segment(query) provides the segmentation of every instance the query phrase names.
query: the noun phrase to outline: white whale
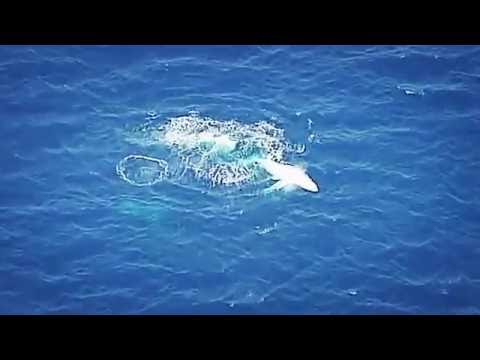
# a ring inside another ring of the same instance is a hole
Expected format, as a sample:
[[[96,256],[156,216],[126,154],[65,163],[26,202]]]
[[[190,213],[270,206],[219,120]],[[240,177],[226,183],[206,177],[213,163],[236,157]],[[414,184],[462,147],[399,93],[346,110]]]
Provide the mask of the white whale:
[[[277,182],[269,188],[268,187],[267,192],[283,189],[285,190],[298,187],[311,192],[319,192],[319,187],[306,172],[303,168],[293,165],[279,163],[270,159],[257,159],[258,163],[271,175],[273,180],[277,180]]]

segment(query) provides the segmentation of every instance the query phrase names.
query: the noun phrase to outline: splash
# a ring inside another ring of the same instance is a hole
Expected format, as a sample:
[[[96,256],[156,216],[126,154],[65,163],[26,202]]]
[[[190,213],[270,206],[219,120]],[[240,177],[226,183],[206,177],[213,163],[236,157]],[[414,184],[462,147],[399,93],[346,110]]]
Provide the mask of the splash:
[[[194,113],[189,115],[169,119],[167,123],[159,128],[158,138],[159,142],[183,152],[200,152],[205,155],[217,156],[230,154],[234,158],[240,158],[253,152],[263,156],[268,156],[275,160],[279,161],[283,158],[286,147],[284,136],[284,131],[267,122],[263,121],[252,124],[243,124],[233,120],[225,121],[220,121],[207,117],[202,117]]]
[[[261,179],[263,174],[256,161],[261,158],[268,158],[278,162],[283,161],[288,152],[299,152],[297,146],[293,146],[286,141],[283,130],[265,121],[261,121],[251,124],[240,123],[234,120],[222,121],[213,119],[209,117],[202,117],[197,113],[190,113],[189,115],[170,118],[163,124],[157,125],[150,121],[137,129],[134,143],[146,146],[154,146],[167,149],[170,153],[169,165],[175,163],[174,168],[182,168],[181,173],[175,175],[180,178],[191,175],[196,179],[212,187],[219,186],[237,186],[242,184],[253,183]],[[133,178],[123,172],[122,178],[136,185],[140,183],[150,185],[162,180],[166,175],[167,161],[158,159],[136,155],[135,158],[130,157],[128,161],[151,161],[145,170],[132,172],[138,177]]]

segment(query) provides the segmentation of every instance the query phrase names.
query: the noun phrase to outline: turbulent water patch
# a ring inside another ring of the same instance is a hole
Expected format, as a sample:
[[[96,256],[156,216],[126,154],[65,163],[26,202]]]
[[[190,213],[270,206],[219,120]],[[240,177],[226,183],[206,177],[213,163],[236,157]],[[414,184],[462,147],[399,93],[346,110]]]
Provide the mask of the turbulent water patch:
[[[148,147],[155,146],[169,151],[168,161],[145,156],[132,155],[122,160],[123,164],[120,169],[125,168],[125,163],[141,161],[143,165],[135,165],[142,171],[119,171],[120,176],[130,183],[137,185],[141,184],[151,185],[160,181],[167,176],[175,176],[179,179],[189,175],[211,186],[236,186],[248,183],[254,183],[264,175],[256,161],[261,158],[268,158],[280,162],[285,160],[286,155],[290,152],[299,152],[300,146],[289,144],[284,137],[284,130],[266,121],[261,121],[250,124],[244,124],[234,120],[222,121],[207,117],[202,117],[196,113],[191,113],[185,116],[169,118],[166,122],[158,124],[150,121],[135,129],[130,140],[139,145]],[[165,170],[170,166],[178,170],[169,173]]]

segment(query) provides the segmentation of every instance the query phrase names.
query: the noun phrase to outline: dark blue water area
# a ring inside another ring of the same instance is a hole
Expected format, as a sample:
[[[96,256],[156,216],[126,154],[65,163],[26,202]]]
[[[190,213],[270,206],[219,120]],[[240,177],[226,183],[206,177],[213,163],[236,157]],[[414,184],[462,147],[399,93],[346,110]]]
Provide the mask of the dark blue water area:
[[[471,46],[0,46],[0,314],[479,314],[480,284],[480,48]],[[240,188],[229,192],[219,187],[206,190],[192,178],[184,182],[164,181],[145,187],[132,186],[116,174],[117,163],[130,154],[163,157],[162,148],[129,141],[134,130],[149,120],[158,123],[193,111],[220,121],[232,119],[245,124],[266,120],[283,129],[289,142],[305,145],[305,152],[293,155],[288,161],[303,165],[320,187],[318,194],[299,190],[267,194]]]

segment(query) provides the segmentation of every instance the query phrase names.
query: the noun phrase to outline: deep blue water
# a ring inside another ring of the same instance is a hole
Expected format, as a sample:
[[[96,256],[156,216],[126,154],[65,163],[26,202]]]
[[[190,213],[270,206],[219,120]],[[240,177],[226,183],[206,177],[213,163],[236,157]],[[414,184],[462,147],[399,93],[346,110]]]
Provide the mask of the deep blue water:
[[[376,314],[480,314],[480,151],[480,47],[459,46],[10,46],[0,46],[0,314]],[[123,181],[115,171],[119,161],[130,154],[161,156],[159,148],[129,142],[135,129],[149,121],[158,123],[193,111],[220,121],[233,119],[244,124],[265,120],[282,129],[290,142],[304,145],[306,149],[289,160],[304,165],[322,190],[317,194],[299,190],[263,196],[255,190],[242,196],[219,187],[206,190],[192,178],[181,183],[161,182],[140,188]]]

